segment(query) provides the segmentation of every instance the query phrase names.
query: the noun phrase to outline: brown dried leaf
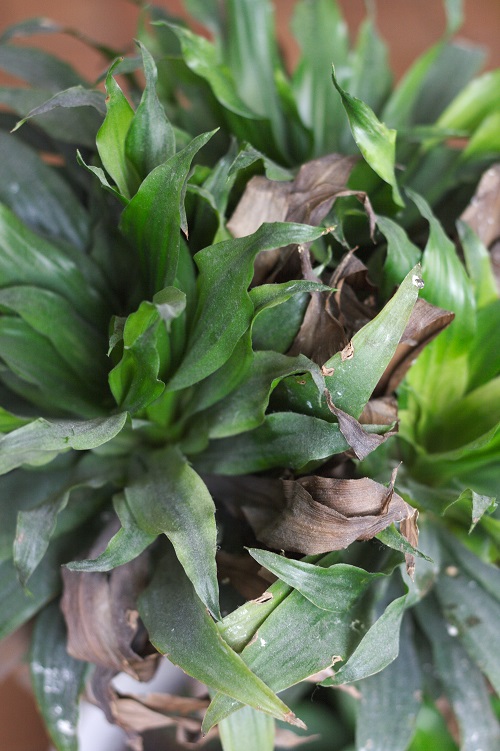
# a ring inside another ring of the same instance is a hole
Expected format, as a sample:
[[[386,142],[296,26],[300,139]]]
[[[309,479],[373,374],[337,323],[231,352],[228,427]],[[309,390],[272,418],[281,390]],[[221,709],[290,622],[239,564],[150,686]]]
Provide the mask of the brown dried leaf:
[[[269,581],[260,575],[261,567],[249,554],[241,555],[235,555],[220,549],[216,555],[218,574],[221,582],[229,581],[236,591],[248,600],[254,600],[259,598],[265,591],[269,585]]]
[[[398,418],[398,406],[397,399],[392,395],[388,396],[370,399],[366,405],[359,419],[360,424],[385,425],[390,425],[396,422]]]
[[[331,154],[309,162],[301,167],[295,179],[290,182],[272,181],[262,176],[255,177],[250,180],[227,226],[234,237],[243,237],[256,231],[263,222],[286,221],[319,225],[329,212],[337,196],[345,193],[346,184],[357,158]],[[295,270],[297,266],[295,246],[285,248],[258,254],[255,265],[254,285],[275,280],[282,267],[290,262],[292,254],[295,258]],[[287,269],[288,279],[295,276],[291,269]]]
[[[148,680],[155,672],[157,655],[143,655],[147,642],[146,633],[140,623],[136,605],[137,597],[147,583],[148,573],[148,558],[146,553],[131,562],[106,573],[83,573],[62,569],[63,593],[61,604],[68,628],[68,651],[75,658],[93,663],[114,674],[123,670],[139,680]],[[94,558],[105,546],[111,534],[108,528],[89,552],[88,557]]]
[[[418,547],[419,532],[417,523],[418,519],[418,510],[414,508],[414,512],[412,515],[401,521],[400,526],[400,532],[414,548]],[[406,568],[407,573],[413,581],[415,569],[415,558],[413,554],[405,553]]]
[[[292,731],[285,728],[281,728],[277,727],[275,733],[275,744],[280,748],[297,748],[303,745],[320,739],[321,735],[317,734],[305,736],[301,736],[297,735]]]
[[[329,304],[330,292],[313,292],[309,303],[306,309],[301,326],[287,354],[291,357],[302,353],[317,364],[322,366],[326,362],[345,345],[346,341],[345,331],[337,319],[332,315]]]
[[[341,432],[358,459],[362,460],[397,431],[390,431],[382,435],[372,433],[368,433],[364,431],[360,422],[350,415],[337,408],[333,402],[329,392],[325,391],[326,401],[329,409],[337,418]]]
[[[393,357],[386,369],[375,390],[376,395],[393,393],[423,348],[451,323],[455,314],[434,305],[419,297],[416,302],[407,325]]]
[[[496,240],[500,239],[500,162],[488,169],[482,176],[475,193],[469,205],[463,213],[461,217],[475,232],[486,247],[490,247]]]

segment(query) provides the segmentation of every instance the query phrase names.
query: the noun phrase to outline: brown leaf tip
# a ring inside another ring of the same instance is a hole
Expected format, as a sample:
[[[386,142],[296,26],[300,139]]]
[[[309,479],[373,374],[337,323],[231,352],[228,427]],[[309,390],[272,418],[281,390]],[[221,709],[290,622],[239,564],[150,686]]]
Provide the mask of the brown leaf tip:
[[[342,363],[343,362],[353,358],[354,354],[354,347],[351,340],[346,346],[340,353]]]
[[[304,722],[297,717],[294,713],[290,711],[284,715],[283,720],[288,723],[307,731],[307,727]]]

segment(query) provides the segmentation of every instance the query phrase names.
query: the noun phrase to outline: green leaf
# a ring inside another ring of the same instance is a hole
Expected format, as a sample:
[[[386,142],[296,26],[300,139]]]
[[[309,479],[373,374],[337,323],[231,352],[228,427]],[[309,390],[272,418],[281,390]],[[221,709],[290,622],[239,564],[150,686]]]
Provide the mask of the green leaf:
[[[193,463],[200,472],[233,475],[251,473],[275,467],[285,467],[299,471],[305,468],[312,461],[323,461],[337,453],[347,450],[349,447],[337,424],[333,424],[311,416],[286,412],[267,415],[261,426],[249,432],[223,439],[213,440],[205,451],[193,458]]]
[[[197,153],[212,137],[213,132],[201,134],[194,139],[182,150],[152,171],[141,185],[139,189],[122,214],[120,228],[125,237],[136,247],[139,255],[139,261],[150,295],[174,283],[177,272],[180,239],[179,227],[187,234],[183,204],[185,188],[193,158]]]
[[[331,290],[331,287],[317,282],[313,282],[306,280],[296,280],[283,283],[263,284],[253,288],[249,291],[249,295],[254,305],[254,309],[255,319],[262,312],[285,302],[295,295],[314,291],[318,292]]]
[[[0,184],[0,200],[4,203],[30,228],[51,238],[67,241],[83,251],[89,240],[89,218],[81,203],[76,197],[68,184],[56,171],[41,160],[36,152],[20,140],[0,131],[0,158],[2,165],[2,180]]]
[[[500,105],[500,69],[486,73],[475,79],[465,88],[456,97],[441,115],[437,124],[442,127],[458,128],[472,132],[480,125],[491,112],[497,111]]]
[[[388,547],[392,549],[396,550],[405,554],[411,555],[422,558],[432,564],[432,558],[429,557],[409,543],[407,539],[398,531],[394,524],[391,524],[375,536],[378,540]]]
[[[49,460],[56,454],[69,449],[84,450],[95,448],[113,439],[124,427],[127,417],[127,413],[121,413],[110,417],[79,421],[62,420],[56,421],[50,421],[40,418],[12,432],[0,439],[0,475],[24,464],[35,464]]]
[[[396,660],[380,672],[364,680],[358,685],[361,695],[357,710],[356,735],[356,747],[360,749],[370,747],[375,751],[400,751],[407,748],[415,730],[416,721],[422,698],[420,659],[415,648],[410,621],[407,617],[403,622],[400,643],[400,652]]]
[[[342,353],[336,353],[323,367],[335,369],[333,375],[324,378],[335,406],[341,409],[354,417],[358,418],[392,357],[407,324],[421,288],[420,268],[417,264],[407,275],[396,293],[389,301],[378,315],[355,334],[352,340],[353,352],[352,358],[342,360]]]
[[[247,706],[234,713],[220,723],[218,728],[223,751],[253,751],[257,748],[261,751],[274,751],[275,745],[275,723],[270,716]]]
[[[182,667],[184,671],[214,690],[220,690],[226,695],[276,717],[296,724],[300,723],[286,706],[245,664],[221,637],[214,622],[210,617],[172,551],[158,562],[152,582],[139,599],[139,610],[152,643],[159,652],[168,656],[170,661]]]
[[[105,356],[105,340],[98,331],[78,315],[68,301],[57,293],[30,285],[13,286],[0,290],[0,305],[18,314],[33,330],[46,337],[69,368],[78,376],[86,379],[88,383],[102,385],[106,365]],[[101,339],[100,358],[97,353],[99,340]]]
[[[410,241],[404,229],[394,221],[386,217],[381,216],[377,216],[376,220],[378,228],[387,239],[387,254],[383,269],[382,290],[385,294],[389,294],[396,285],[400,284],[402,280],[416,264],[420,262],[422,253],[419,248]]]
[[[498,300],[499,296],[492,267],[491,256],[477,235],[466,222],[458,220],[457,224],[460,240],[464,253],[468,272],[474,285],[475,297],[478,309]]]
[[[59,567],[66,554],[68,539],[61,538],[52,544],[45,558],[35,572],[31,580],[29,595],[25,593],[17,578],[16,570],[12,561],[7,560],[0,563],[0,598],[2,602],[2,608],[0,614],[0,641],[14,631],[31,618],[58,594],[61,586]]]
[[[346,663],[340,667],[333,678],[327,678],[320,684],[326,686],[341,685],[363,679],[380,672],[396,659],[399,653],[400,635],[400,627],[406,604],[407,595],[403,595],[389,604],[382,614],[368,630]]]
[[[97,149],[102,163],[105,169],[117,186],[120,193],[127,198],[131,197],[137,189],[139,180],[135,172],[126,157],[125,146],[127,134],[134,117],[134,112],[118,84],[112,76],[114,65],[107,74],[106,81],[107,100],[106,98],[107,113],[105,119],[98,132],[96,138]]]
[[[73,561],[65,565],[69,569],[75,571],[98,572],[105,572],[127,563],[135,559],[151,544],[158,538],[156,533],[150,534],[139,527],[127,504],[124,494],[119,494],[113,497],[113,505],[122,525],[118,532],[112,537],[106,548],[97,558]]]
[[[336,563],[328,567],[318,566],[302,561],[291,560],[279,555],[267,551],[249,548],[249,552],[255,560],[290,586],[297,590],[318,608],[334,612],[341,612],[351,607],[364,593],[372,582],[385,575],[378,573],[370,573],[360,568],[348,564]]]
[[[144,180],[151,171],[172,156],[175,152],[175,137],[173,129],[158,98],[156,90],[157,74],[157,69],[153,58],[141,42],[137,42],[141,52],[146,82],[142,97],[126,136],[125,145],[126,156],[135,169],[140,178]]]
[[[57,751],[78,751],[77,728],[79,709],[79,698],[83,690],[87,664],[70,656],[66,650],[67,633],[64,617],[57,602],[45,608],[37,618],[32,639],[30,657],[30,667],[32,684],[36,700],[48,731]]]
[[[471,390],[487,383],[500,373],[500,350],[492,345],[500,324],[500,299],[493,302],[479,309],[476,315],[476,331],[469,347],[467,359],[468,378],[467,389]]]
[[[272,350],[285,354],[291,347],[303,321],[304,315],[311,298],[307,292],[299,292],[278,305],[273,305],[256,311],[252,327],[252,343],[254,350]],[[251,290],[250,294],[255,291],[262,288],[258,287]],[[266,288],[269,285],[261,285]],[[281,285],[271,285],[277,287]]]
[[[367,163],[380,177],[392,187],[392,194],[394,202],[399,206],[405,206],[398,188],[395,173],[395,153],[396,131],[388,129],[384,124],[378,120],[371,108],[359,99],[352,96],[340,86],[336,77],[334,68],[332,75],[334,85],[340,95],[347,114],[354,139]]]
[[[170,390],[177,390],[199,382],[222,366],[229,358],[236,344],[251,324],[253,313],[253,305],[247,290],[252,278],[254,261],[257,253],[294,243],[299,244],[312,241],[323,234],[324,230],[299,224],[287,223],[265,223],[252,235],[223,242],[207,247],[196,254],[195,259],[199,269],[199,298],[193,329],[187,343],[185,358],[167,386]]]
[[[271,392],[282,378],[298,372],[309,372],[314,380],[320,395],[324,390],[324,380],[319,367],[303,355],[291,357],[274,352],[256,352],[246,375],[238,387],[217,404],[205,413],[207,419],[210,438],[223,438],[251,430],[263,423]]]
[[[88,262],[80,252],[74,253],[67,247],[64,252],[54,244],[31,231],[5,206],[0,203],[0,278],[2,287],[25,284],[44,288],[60,294],[69,301],[72,305],[86,320],[93,321],[100,320],[102,305],[97,292],[86,280],[86,268]]]
[[[147,471],[135,479],[125,490],[125,497],[131,512],[140,528],[151,535],[165,534],[173,545],[177,556],[201,600],[216,618],[220,618],[217,576],[215,558],[217,532],[214,518],[215,508],[210,493],[201,479],[177,449],[172,447],[155,453],[147,459]]]
[[[363,598],[352,608],[334,612],[319,609],[301,595],[298,591],[294,590],[277,606],[259,626],[253,637],[240,654],[250,668],[276,691],[280,691],[330,666],[341,659],[345,661],[354,650],[366,627],[367,605]],[[205,715],[204,726],[207,730],[237,709],[239,705],[219,693],[214,698]]]
[[[301,49],[301,58],[293,74],[292,83],[299,111],[303,121],[314,133],[314,149],[311,156],[315,157],[341,150],[341,136],[347,127],[341,102],[333,94],[329,77],[332,61],[338,70],[344,70],[348,60],[348,31],[337,2],[326,0],[303,0],[295,4],[292,25],[293,31]]]
[[[387,46],[378,34],[373,18],[369,17],[362,23],[359,30],[356,47],[353,57],[352,72],[348,85],[350,94],[361,100],[375,111],[380,111],[391,89],[392,81],[392,75],[388,62],[388,53]]]
[[[24,107],[21,113],[25,115],[12,130],[13,133],[28,121],[34,118],[37,125],[54,138],[64,142],[77,143],[81,146],[86,146],[93,149],[95,145],[95,137],[98,129],[106,112],[105,98],[102,92],[77,85],[59,92],[50,98],[48,94],[42,98],[41,103],[28,105],[28,113]],[[17,108],[13,99],[12,105],[18,112],[23,100],[28,103],[28,96],[17,96]]]
[[[94,489],[102,487],[114,480],[114,468],[108,461],[105,468],[101,461],[93,455],[86,455],[75,467],[74,471],[66,481],[38,504],[27,510],[20,510],[17,519],[16,533],[13,546],[13,558],[21,584],[25,586],[47,551],[50,542],[55,532],[59,516],[66,507],[73,491],[82,488]],[[79,499],[81,504],[86,501]]]
[[[0,407],[0,433],[5,434],[24,426],[28,424],[32,421],[32,418],[26,418],[17,416],[6,410],[2,407]]]

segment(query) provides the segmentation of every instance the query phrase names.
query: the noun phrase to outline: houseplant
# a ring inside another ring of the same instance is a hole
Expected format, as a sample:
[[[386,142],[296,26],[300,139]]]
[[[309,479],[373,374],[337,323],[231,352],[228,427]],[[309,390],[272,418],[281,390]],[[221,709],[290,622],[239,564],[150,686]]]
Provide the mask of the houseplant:
[[[498,737],[487,683],[498,688],[496,636],[498,520],[494,517],[498,361],[489,343],[498,315],[498,296],[487,251],[465,223],[459,226],[465,265],[450,238],[483,173],[498,157],[498,73],[473,78],[480,64],[479,51],[450,41],[460,22],[460,3],[449,1],[447,35],[392,89],[384,45],[369,17],[352,52],[334,2],[297,2],[295,30],[304,56],[291,77],[276,52],[268,1],[190,2],[186,5],[214,32],[211,43],[154,8],[144,12],[136,55],[113,63],[105,78],[106,96],[58,60],[15,44],[16,36],[41,29],[36,21],[7,30],[0,49],[0,65],[30,82],[30,89],[3,89],[2,99],[17,115],[3,115],[1,209],[2,486],[6,520],[2,530],[3,636],[35,616],[31,661],[34,690],[57,748],[74,748],[77,701],[84,684],[109,717],[124,726],[137,746],[153,726],[169,747],[216,742],[214,735],[200,736],[200,721],[209,700],[124,697],[112,687],[111,677],[122,669],[142,679],[152,674],[160,652],[208,687],[212,698],[202,730],[219,725],[223,748],[274,748],[274,717],[300,727],[301,721],[275,693],[315,675],[321,686],[355,685],[359,694],[357,746],[404,749],[410,745],[420,704],[447,698],[460,726],[462,748],[494,748]],[[402,433],[394,435],[398,389]],[[421,511],[422,539],[417,542],[416,509]],[[399,712],[382,712],[397,696]],[[262,567],[278,578],[270,588]],[[420,671],[418,654],[433,670]]]

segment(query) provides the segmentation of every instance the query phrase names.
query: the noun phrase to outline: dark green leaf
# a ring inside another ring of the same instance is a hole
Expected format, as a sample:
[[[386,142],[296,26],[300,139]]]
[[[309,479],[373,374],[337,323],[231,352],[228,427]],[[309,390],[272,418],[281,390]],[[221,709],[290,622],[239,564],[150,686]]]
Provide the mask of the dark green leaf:
[[[66,652],[66,625],[58,603],[53,603],[43,610],[37,618],[32,640],[30,659],[31,678],[36,700],[45,723],[57,751],[78,751],[77,728],[79,704],[78,700],[83,690],[87,663],[75,659]]]
[[[87,245],[89,238],[89,217],[66,181],[62,179],[56,171],[43,162],[35,151],[16,138],[0,131],[0,158],[2,165],[2,180],[0,184],[0,200],[4,203],[30,228],[52,238],[64,240],[83,250]]]
[[[250,473],[274,467],[286,467],[299,471],[306,467],[310,462],[324,460],[349,448],[348,444],[336,424],[332,424],[318,418],[300,414],[288,413],[275,413],[267,416],[261,426],[251,431],[227,439],[212,440],[207,450],[193,458],[196,468],[202,472],[234,475]]]
[[[382,289],[387,294],[391,292],[393,287],[401,283],[402,280],[408,273],[421,259],[421,252],[419,248],[410,241],[404,229],[394,221],[386,217],[377,216],[377,226],[387,240],[387,251],[382,282]]]
[[[313,157],[339,151],[341,144],[341,137],[348,127],[341,102],[332,91],[329,77],[332,61],[339,71],[346,66],[348,59],[348,30],[337,3],[330,0],[303,0],[295,4],[292,25],[294,33],[301,47],[301,58],[294,73],[292,81],[300,114],[305,124],[310,127],[314,135],[314,144]]]
[[[210,687],[280,719],[299,724],[292,712],[274,694],[245,664],[221,637],[214,623],[172,552],[158,562],[152,583],[139,599],[139,609],[151,641],[159,652],[168,656],[171,662],[180,666],[186,672]]]
[[[144,180],[151,171],[165,161],[175,153],[175,139],[174,132],[156,92],[157,71],[154,59],[143,45],[138,41],[141,52],[146,80],[146,84],[142,97],[127,134],[125,144],[125,152],[128,159],[133,165],[140,178]]]
[[[199,300],[193,330],[188,341],[185,358],[167,387],[175,391],[198,382],[222,366],[229,358],[236,344],[250,326],[253,313],[253,305],[247,290],[252,278],[254,261],[258,252],[272,249],[294,243],[298,244],[312,241],[323,234],[324,230],[299,224],[287,223],[264,224],[252,235],[227,241],[208,247],[196,254],[195,259],[200,271],[199,282]]]
[[[71,421],[67,420],[51,421],[40,418],[23,427],[16,430],[0,439],[0,473],[3,474],[23,464],[35,464],[49,460],[59,453],[72,448],[76,450],[85,450],[98,447],[114,438],[122,429],[125,424],[127,417],[127,413],[121,413],[114,416],[83,421]]]
[[[120,226],[123,233],[136,247],[139,255],[141,269],[151,295],[165,287],[174,283],[177,272],[180,239],[179,228],[187,235],[187,226],[182,225],[184,192],[193,158],[197,153],[212,137],[213,133],[205,133],[197,137],[183,149],[151,172],[141,185],[137,193],[123,212]]]
[[[140,528],[151,535],[165,534],[172,543],[178,558],[201,600],[216,618],[220,618],[217,577],[215,560],[216,542],[215,507],[209,492],[204,483],[176,448],[168,448],[151,456],[147,462],[147,471],[125,489],[125,497],[131,512]]]
[[[309,372],[316,383],[319,395],[324,392],[324,380],[319,367],[305,356],[290,357],[274,352],[256,352],[246,375],[237,388],[230,393],[221,401],[205,413],[208,422],[209,438],[223,438],[254,429],[263,423],[271,392],[282,378],[296,372]]]

